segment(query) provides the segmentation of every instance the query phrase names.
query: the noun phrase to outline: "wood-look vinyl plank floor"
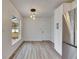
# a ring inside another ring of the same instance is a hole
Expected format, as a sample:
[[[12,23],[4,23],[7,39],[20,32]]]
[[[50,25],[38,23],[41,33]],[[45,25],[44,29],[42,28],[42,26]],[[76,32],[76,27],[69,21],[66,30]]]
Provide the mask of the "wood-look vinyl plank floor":
[[[51,42],[28,42],[24,43],[24,45],[22,47],[14,57],[13,59],[61,59],[61,57],[55,50],[52,46],[53,45],[49,43]]]

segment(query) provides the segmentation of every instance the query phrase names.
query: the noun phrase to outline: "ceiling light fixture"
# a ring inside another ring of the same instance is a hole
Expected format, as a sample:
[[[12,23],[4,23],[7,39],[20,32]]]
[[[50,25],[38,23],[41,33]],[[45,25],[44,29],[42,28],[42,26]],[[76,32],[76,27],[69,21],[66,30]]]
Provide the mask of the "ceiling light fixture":
[[[34,21],[36,18],[36,9],[33,8],[29,11],[31,11],[30,19],[31,17]]]

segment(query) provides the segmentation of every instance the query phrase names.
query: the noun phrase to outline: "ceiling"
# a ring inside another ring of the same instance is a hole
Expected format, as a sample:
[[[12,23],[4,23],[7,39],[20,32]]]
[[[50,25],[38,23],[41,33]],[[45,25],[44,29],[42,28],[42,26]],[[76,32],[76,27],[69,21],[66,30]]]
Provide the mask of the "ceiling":
[[[54,9],[60,5],[62,3],[63,3],[64,0],[16,0],[11,0],[12,3],[17,9],[23,17],[26,17],[30,15],[31,14],[30,10],[31,8],[35,8],[36,10],[37,16],[48,17],[46,16],[51,16],[53,13]],[[65,0],[66,1],[72,1],[70,0]]]

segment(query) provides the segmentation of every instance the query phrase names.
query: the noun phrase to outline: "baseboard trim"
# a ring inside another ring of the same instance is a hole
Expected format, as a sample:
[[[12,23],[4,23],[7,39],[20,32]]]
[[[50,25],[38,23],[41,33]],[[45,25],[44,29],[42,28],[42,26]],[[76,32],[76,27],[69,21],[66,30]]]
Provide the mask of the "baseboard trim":
[[[13,58],[22,45],[26,42],[24,40],[17,48],[12,54],[9,58],[9,59],[13,59]]]

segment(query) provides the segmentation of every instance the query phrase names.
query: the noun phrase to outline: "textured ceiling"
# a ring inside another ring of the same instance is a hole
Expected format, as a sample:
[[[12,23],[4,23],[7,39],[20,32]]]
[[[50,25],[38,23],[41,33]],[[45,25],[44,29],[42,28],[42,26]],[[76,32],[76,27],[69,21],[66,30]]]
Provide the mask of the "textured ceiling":
[[[36,10],[37,16],[48,17],[46,16],[51,16],[53,13],[54,9],[60,5],[62,3],[64,2],[62,1],[70,2],[72,0],[11,0],[12,4],[16,7],[22,16],[25,17],[29,16],[31,14],[30,10],[31,8],[35,8]]]

